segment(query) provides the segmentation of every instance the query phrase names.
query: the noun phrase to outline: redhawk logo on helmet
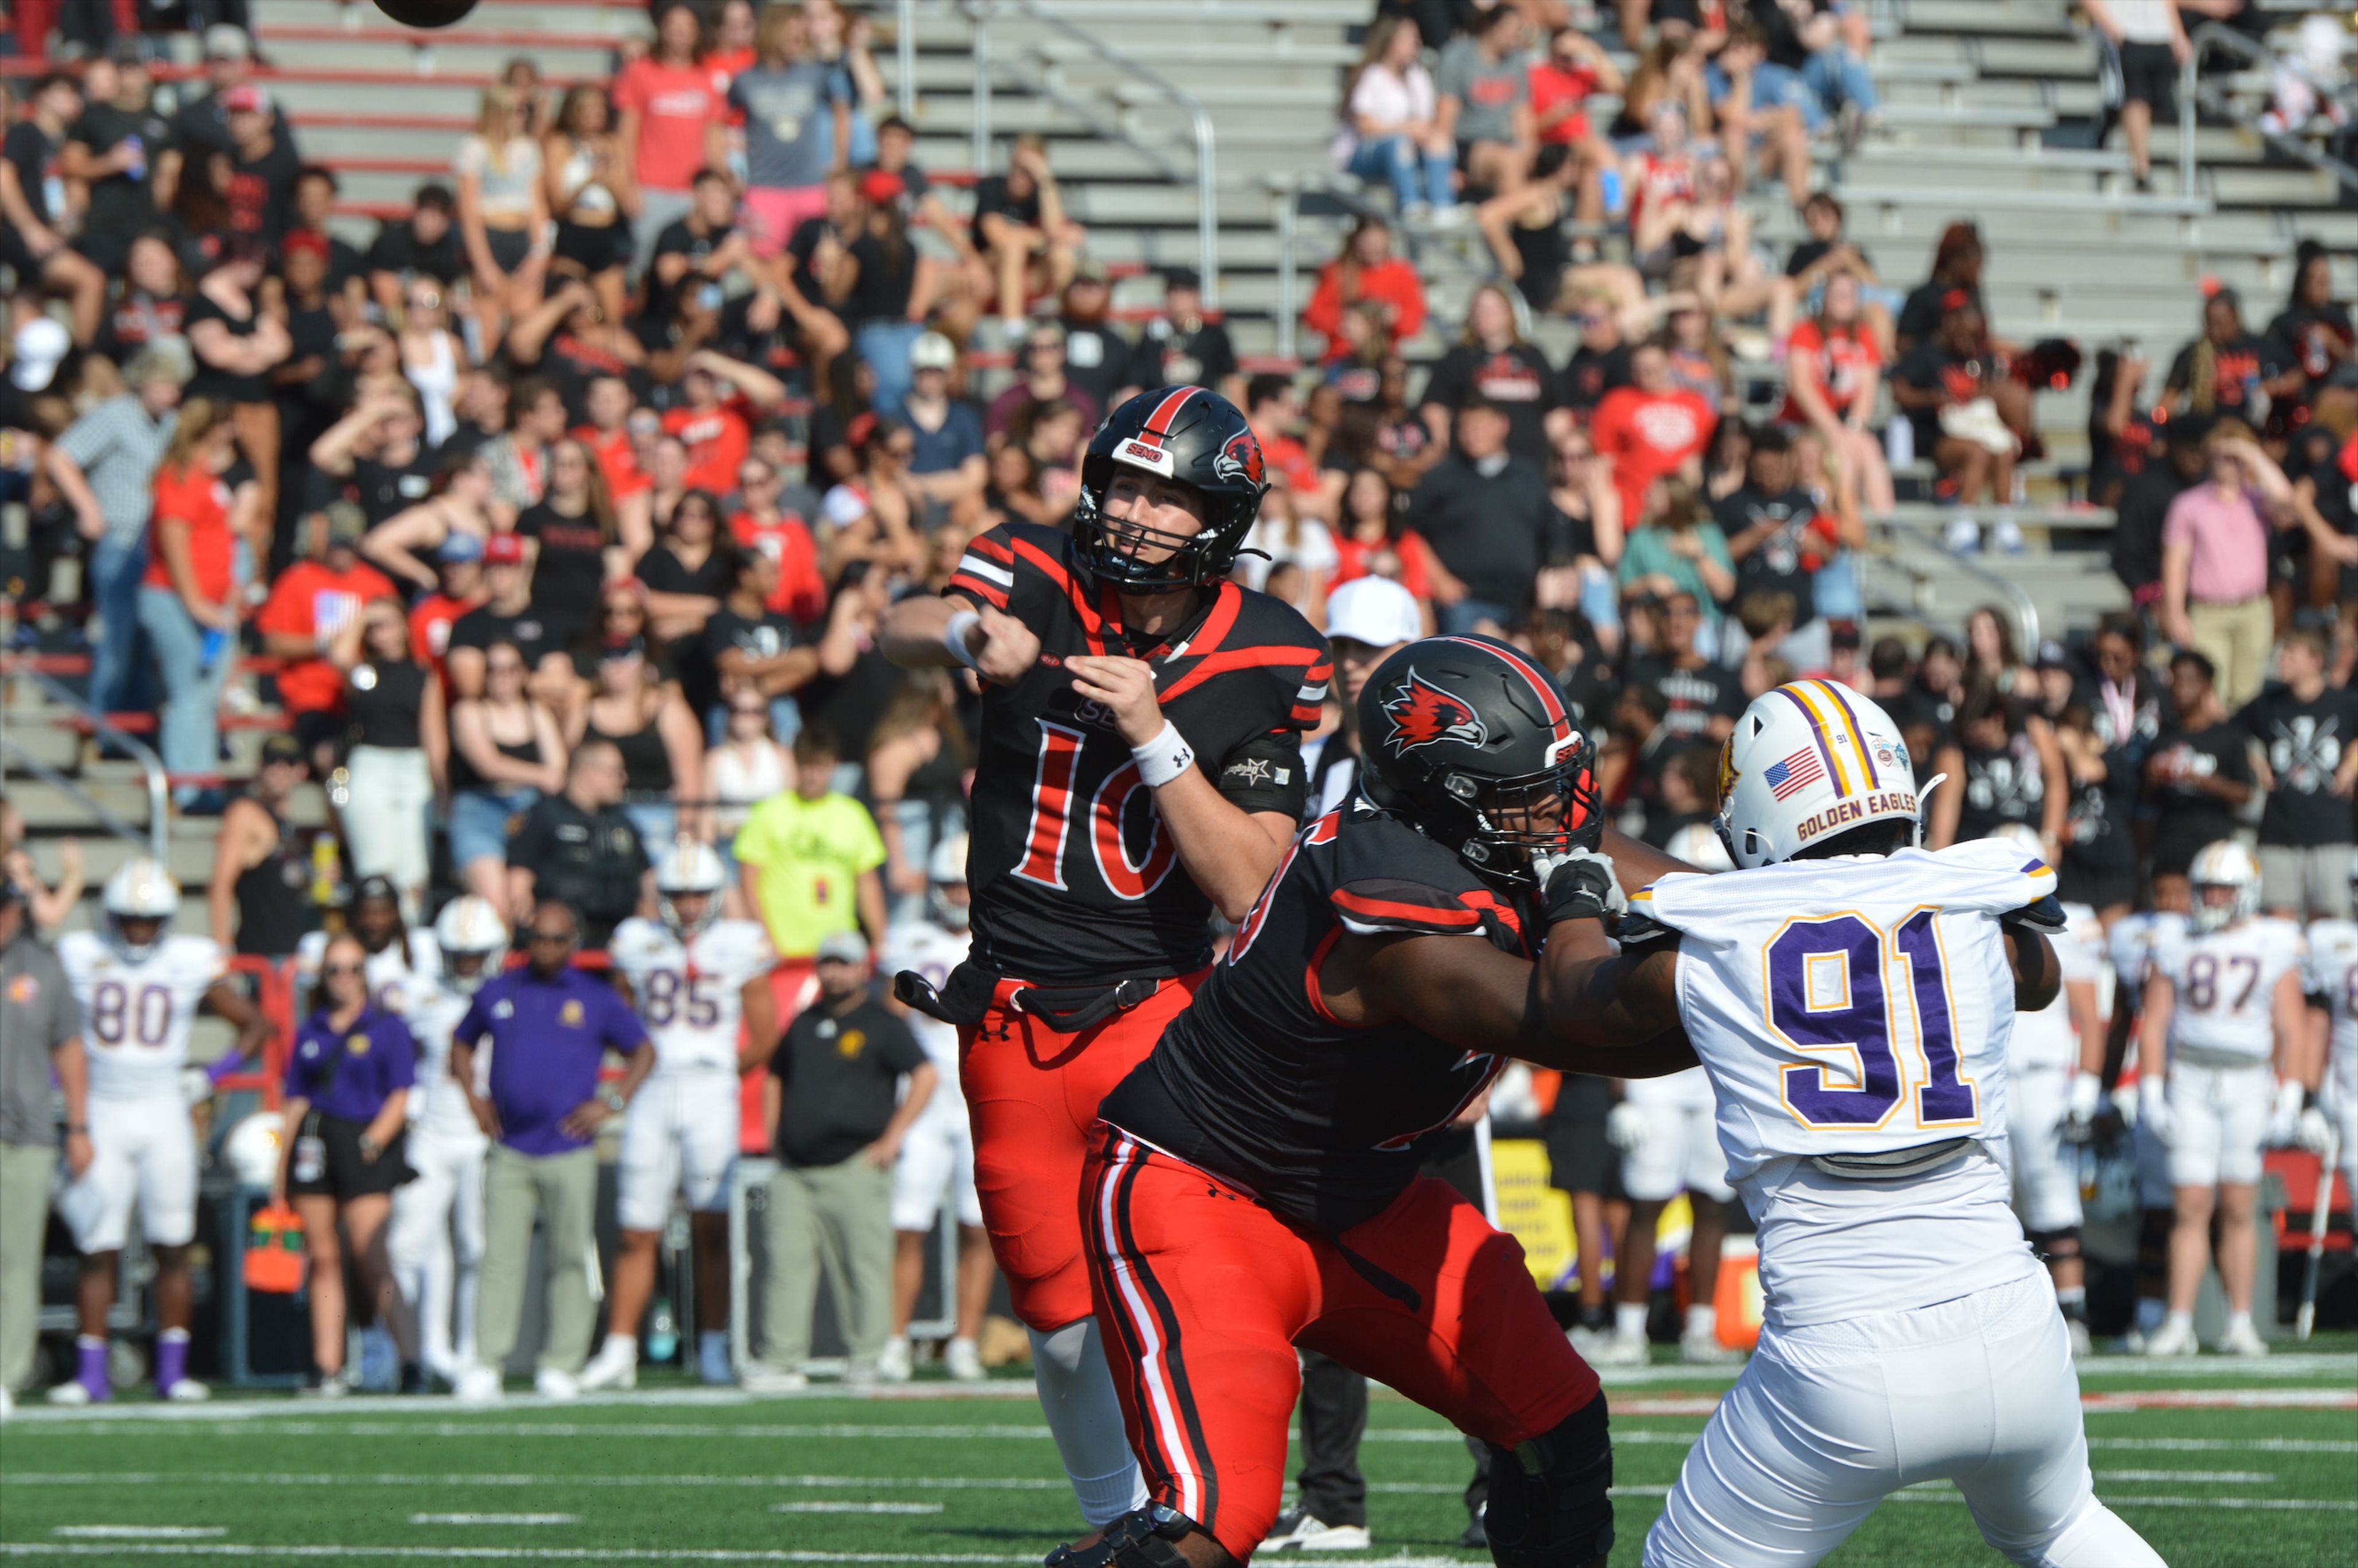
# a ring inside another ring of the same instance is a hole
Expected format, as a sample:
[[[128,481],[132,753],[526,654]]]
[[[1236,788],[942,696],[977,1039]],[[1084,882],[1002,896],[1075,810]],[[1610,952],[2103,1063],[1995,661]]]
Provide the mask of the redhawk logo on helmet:
[[[1262,484],[1264,472],[1263,454],[1256,439],[1249,430],[1235,435],[1225,446],[1215,460],[1215,472],[1223,479],[1240,479],[1255,486]]]
[[[1406,677],[1384,701],[1384,710],[1394,725],[1385,743],[1395,756],[1444,741],[1457,741],[1479,747],[1488,741],[1487,731],[1478,715],[1463,700],[1424,681],[1412,667]]]

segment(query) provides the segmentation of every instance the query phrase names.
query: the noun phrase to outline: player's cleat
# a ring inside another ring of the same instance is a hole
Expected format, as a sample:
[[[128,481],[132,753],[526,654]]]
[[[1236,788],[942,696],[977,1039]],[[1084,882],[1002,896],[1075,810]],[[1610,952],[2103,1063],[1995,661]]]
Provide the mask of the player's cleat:
[[[986,1379],[988,1375],[979,1357],[978,1345],[973,1339],[955,1337],[948,1341],[945,1350],[944,1362],[949,1377],[954,1380],[964,1382],[979,1382]]]
[[[47,1403],[57,1406],[76,1408],[104,1401],[110,1396],[103,1394],[94,1396],[89,1387],[77,1380],[55,1385],[46,1391]]]
[[[14,1398],[5,1387],[0,1387],[0,1422],[5,1422],[14,1415]]]
[[[535,1371],[534,1386],[535,1394],[551,1400],[568,1401],[579,1398],[581,1391],[580,1383],[577,1377],[559,1368],[544,1367]]]
[[[608,1390],[628,1390],[635,1388],[638,1358],[636,1340],[609,1335],[598,1353],[583,1369],[577,1379],[579,1391]]]
[[[2237,1320],[2230,1323],[2215,1347],[2221,1355],[2263,1357],[2269,1354],[2269,1346],[2249,1320]]]
[[[1489,1546],[1489,1540],[1483,1513],[1477,1512],[1471,1518],[1460,1538],[1459,1546],[1464,1549],[1476,1551],[1487,1551]]]
[[[734,1386],[736,1379],[727,1335],[719,1333],[708,1333],[698,1336],[698,1372],[699,1383],[712,1387]]]
[[[749,1393],[759,1395],[772,1395],[799,1392],[810,1387],[807,1375],[798,1370],[778,1370],[756,1362],[748,1367],[740,1378],[740,1387]]]
[[[2089,1358],[2093,1355],[2093,1342],[2087,1325],[2079,1319],[2067,1319],[2066,1324],[2071,1355],[2075,1360]]]
[[[1682,1363],[1693,1365],[1727,1365],[1740,1362],[1745,1359],[1743,1351],[1730,1348],[1720,1344],[1714,1333],[1697,1334],[1690,1332],[1683,1336],[1680,1343],[1680,1358]]]
[[[315,1373],[297,1392],[302,1397],[327,1400],[344,1399],[353,1391],[355,1384],[348,1369],[340,1369],[331,1373]]]
[[[1617,1331],[1601,1337],[1586,1357],[1593,1366],[1622,1367],[1645,1366],[1650,1362],[1650,1345],[1643,1334],[1623,1334]]]
[[[876,1374],[880,1381],[891,1383],[906,1382],[911,1379],[913,1368],[913,1352],[911,1344],[907,1336],[896,1336],[887,1342],[876,1363]]]
[[[2192,1357],[2199,1354],[2200,1346],[2190,1324],[2169,1321],[2147,1338],[2141,1354],[2148,1357]]]
[[[1368,1550],[1372,1541],[1365,1525],[1336,1525],[1322,1521],[1305,1509],[1297,1506],[1282,1512],[1260,1545],[1262,1552],[1360,1551]]]
[[[840,1381],[845,1387],[862,1388],[871,1386],[879,1380],[879,1364],[872,1358],[853,1357],[846,1361],[840,1375]]]
[[[503,1380],[498,1368],[481,1365],[461,1368],[453,1380],[453,1397],[464,1404],[488,1404],[499,1402],[503,1397]]]
[[[211,1397],[209,1386],[193,1378],[182,1377],[158,1390],[159,1398],[171,1402],[197,1403],[208,1401]]]

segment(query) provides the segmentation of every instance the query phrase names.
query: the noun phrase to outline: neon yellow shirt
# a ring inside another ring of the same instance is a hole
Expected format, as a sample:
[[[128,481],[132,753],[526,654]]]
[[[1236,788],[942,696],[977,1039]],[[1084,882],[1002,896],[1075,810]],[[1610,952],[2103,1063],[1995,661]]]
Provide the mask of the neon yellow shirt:
[[[781,957],[811,957],[827,935],[859,930],[857,892],[860,877],[882,866],[887,857],[881,836],[868,810],[850,796],[833,793],[813,802],[789,791],[756,806],[733,841],[736,859],[758,869],[760,914]]]

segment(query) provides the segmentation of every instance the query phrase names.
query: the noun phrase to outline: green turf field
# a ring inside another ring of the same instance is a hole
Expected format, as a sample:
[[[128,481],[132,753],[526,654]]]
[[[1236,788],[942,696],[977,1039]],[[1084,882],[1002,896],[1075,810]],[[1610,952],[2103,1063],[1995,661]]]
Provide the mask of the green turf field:
[[[126,1402],[101,1414],[31,1410],[0,1431],[0,1552],[14,1560],[103,1564],[309,1562],[1030,1563],[1064,1537],[1070,1506],[1044,1428],[1021,1384],[979,1398],[922,1383],[904,1397],[755,1400],[674,1388],[553,1408],[522,1397],[493,1411],[460,1410],[448,1400],[354,1399],[326,1406],[276,1397],[170,1409]],[[2203,1359],[2160,1368],[2098,1359],[2083,1374],[2097,1489],[2180,1568],[2358,1564],[2358,1341],[2343,1335],[2261,1364]],[[1454,1433],[1421,1409],[1379,1397],[1364,1455],[1377,1550],[1329,1560],[1399,1565],[1487,1562],[1457,1547],[1468,1458]],[[1637,1563],[1643,1536],[1725,1377],[1663,1365],[1613,1382],[1620,1540],[1613,1563]],[[1893,1498],[1832,1562],[1855,1568],[1997,1563],[1945,1484]]]

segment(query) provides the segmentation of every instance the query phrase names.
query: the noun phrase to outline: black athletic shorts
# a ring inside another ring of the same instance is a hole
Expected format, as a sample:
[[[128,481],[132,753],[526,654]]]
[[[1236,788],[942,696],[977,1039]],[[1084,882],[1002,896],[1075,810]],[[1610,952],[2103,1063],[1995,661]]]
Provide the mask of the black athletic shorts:
[[[367,1124],[358,1120],[328,1116],[315,1110],[307,1115],[289,1171],[289,1195],[328,1196],[343,1203],[361,1196],[389,1194],[416,1176],[406,1162],[406,1128],[372,1161],[366,1158],[359,1143]]]
[[[1568,1192],[1594,1192],[1616,1200],[1626,1196],[1620,1179],[1621,1154],[1606,1138],[1606,1122],[1615,1099],[1609,1079],[1577,1074],[1565,1074],[1547,1126],[1546,1143],[1551,1162],[1551,1184]]]
[[[2125,41],[2119,46],[2123,100],[2148,104],[2158,118],[2172,114],[2180,69],[2168,44]]]

